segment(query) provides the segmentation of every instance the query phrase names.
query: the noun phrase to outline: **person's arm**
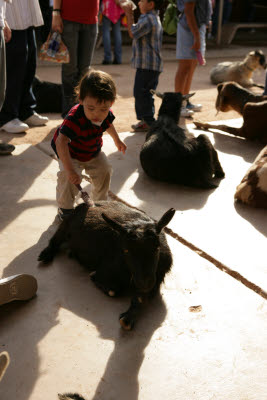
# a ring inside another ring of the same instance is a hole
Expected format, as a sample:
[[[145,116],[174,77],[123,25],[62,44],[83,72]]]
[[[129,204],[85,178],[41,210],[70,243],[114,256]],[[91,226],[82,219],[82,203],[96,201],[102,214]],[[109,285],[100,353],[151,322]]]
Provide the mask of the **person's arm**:
[[[127,148],[127,147],[125,143],[121,141],[115,128],[113,124],[111,124],[107,130],[106,130],[108,134],[112,137],[113,140],[115,145],[119,151],[123,152],[124,155]]]
[[[12,32],[6,20],[3,22],[5,23],[4,30],[3,28],[5,42],[7,43],[11,40]]]
[[[61,12],[59,11],[52,11],[52,28],[51,26],[52,31],[56,31],[57,32],[62,33],[63,29],[63,22],[61,16]],[[61,10],[61,8],[62,0],[54,0],[53,5],[53,10]]]
[[[81,178],[75,171],[70,154],[69,150],[68,145],[70,139],[66,136],[60,133],[56,141],[56,148],[59,158],[63,164],[66,173],[69,181],[73,184],[80,184],[82,179]]]
[[[134,12],[131,4],[128,4],[124,6],[122,2],[121,4],[121,8],[125,11],[125,13],[127,20],[127,25],[128,33],[131,38],[133,38],[133,34],[132,33],[131,28],[134,23]]]
[[[187,23],[194,37],[194,43],[192,47],[195,51],[198,51],[200,48],[200,36],[199,31],[196,20],[194,11],[195,9],[195,2],[186,2],[185,5],[184,12],[186,17]]]

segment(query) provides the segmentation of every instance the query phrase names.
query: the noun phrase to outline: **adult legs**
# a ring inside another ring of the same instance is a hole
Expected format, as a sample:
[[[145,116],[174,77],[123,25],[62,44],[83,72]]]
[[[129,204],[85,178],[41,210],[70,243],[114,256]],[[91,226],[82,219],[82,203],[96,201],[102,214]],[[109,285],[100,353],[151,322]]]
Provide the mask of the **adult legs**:
[[[267,95],[267,71],[266,73],[265,82],[265,86],[264,90],[263,95]]]
[[[197,60],[193,59],[189,59],[191,60],[179,60],[178,67],[175,77],[175,92],[179,92],[183,94],[188,94],[190,90],[193,77],[195,69],[197,65]]]
[[[62,78],[63,101],[62,108],[62,116],[64,117],[75,103],[75,98],[74,89],[77,84],[78,80],[78,44],[79,28],[79,24],[71,21],[63,20],[64,26],[62,34],[62,39],[68,49],[69,53],[70,59],[69,63],[62,64],[62,72],[61,70]]]
[[[81,24],[79,33],[78,44],[78,82],[83,75],[90,67],[92,60],[98,33],[98,24]]]
[[[5,58],[6,60],[5,49],[5,42],[3,30],[0,26],[0,83],[1,81],[0,90],[0,111],[2,107],[4,102],[5,97],[6,85],[6,63]]]
[[[27,30],[12,30],[12,40],[6,44],[6,70],[7,74],[6,89],[6,94],[3,107],[0,113],[0,125],[3,125],[12,120],[19,117],[22,98],[24,91],[24,81],[26,74],[27,67],[28,49],[27,40],[28,42],[28,34]]]
[[[64,29],[62,34],[62,38],[69,51],[70,57],[70,63],[62,65],[62,77],[63,99],[62,115],[65,116],[73,105],[75,104],[75,96],[74,89],[77,85],[82,75],[86,69],[90,67],[91,62],[95,46],[98,30],[98,25],[94,24],[90,25],[86,24],[81,24],[64,20]]]
[[[134,86],[135,107],[136,115],[138,120],[144,120],[147,125],[151,125],[154,121],[154,114],[155,110],[154,105],[154,100],[153,96],[150,91],[151,89],[156,90],[158,83],[159,76],[160,72],[158,71],[149,70],[141,69],[137,69],[136,72]]]
[[[37,104],[32,89],[32,85],[36,70],[36,63],[37,55],[35,34],[34,29],[31,27],[27,29],[27,53],[26,68],[24,80],[23,84],[22,93],[21,103],[19,111],[19,119],[23,121],[25,120],[33,114]]]
[[[112,29],[114,41],[114,62],[118,63],[116,64],[121,64],[122,60],[122,46],[121,27],[121,23],[120,19],[119,19],[116,24],[112,24]]]
[[[106,16],[103,16],[102,25],[103,47],[104,45],[104,61],[107,62],[111,62],[112,60],[111,46],[110,29],[112,23],[111,22]],[[113,30],[113,25],[112,28]]]

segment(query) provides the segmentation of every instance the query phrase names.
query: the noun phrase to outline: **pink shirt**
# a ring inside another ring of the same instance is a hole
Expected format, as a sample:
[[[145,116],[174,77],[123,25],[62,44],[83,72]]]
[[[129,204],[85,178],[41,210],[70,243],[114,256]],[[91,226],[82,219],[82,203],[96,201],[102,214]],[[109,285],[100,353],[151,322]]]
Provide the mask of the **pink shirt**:
[[[124,12],[121,7],[120,7],[116,4],[114,0],[103,0],[102,3],[102,14],[108,18],[111,22],[115,24],[120,18],[123,13],[124,15]]]

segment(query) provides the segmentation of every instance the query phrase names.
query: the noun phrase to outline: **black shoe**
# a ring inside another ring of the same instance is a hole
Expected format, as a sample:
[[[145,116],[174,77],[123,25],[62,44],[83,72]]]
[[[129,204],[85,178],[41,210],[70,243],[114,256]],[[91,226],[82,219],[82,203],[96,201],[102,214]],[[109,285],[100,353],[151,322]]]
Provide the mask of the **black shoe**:
[[[114,59],[112,63],[112,64],[117,65],[122,64],[122,62],[120,62],[115,59]]]
[[[103,60],[102,63],[102,65],[111,65],[112,63],[112,61]]]
[[[74,210],[72,209],[68,209],[58,208],[58,214],[57,214],[60,221],[64,221],[65,220],[71,215],[72,215],[72,214]]]
[[[9,155],[15,150],[15,146],[13,146],[13,145],[2,142],[0,142],[0,155]]]

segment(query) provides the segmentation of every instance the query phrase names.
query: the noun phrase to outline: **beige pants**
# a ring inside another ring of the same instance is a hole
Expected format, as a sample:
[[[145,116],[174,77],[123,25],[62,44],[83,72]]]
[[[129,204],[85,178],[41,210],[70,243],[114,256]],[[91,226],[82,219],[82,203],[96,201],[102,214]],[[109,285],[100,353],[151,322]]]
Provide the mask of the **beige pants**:
[[[72,161],[75,171],[81,176],[84,169],[92,180],[92,185],[91,196],[94,201],[99,200],[107,200],[112,172],[112,168],[107,159],[106,155],[101,150],[96,157],[89,161],[83,162],[73,159]],[[59,208],[68,209],[72,209],[74,205],[74,201],[76,196],[79,192],[75,185],[71,184],[68,179],[62,163],[59,159],[59,171],[57,174],[57,179],[56,198]]]

